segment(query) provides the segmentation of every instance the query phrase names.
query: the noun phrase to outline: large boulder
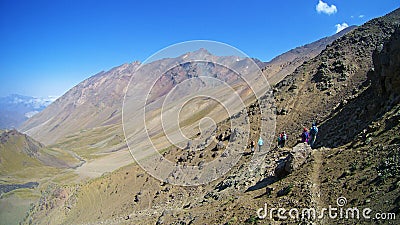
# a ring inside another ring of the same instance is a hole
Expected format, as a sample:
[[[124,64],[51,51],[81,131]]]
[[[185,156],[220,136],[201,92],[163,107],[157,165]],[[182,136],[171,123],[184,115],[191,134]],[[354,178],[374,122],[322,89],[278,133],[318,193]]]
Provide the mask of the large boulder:
[[[308,144],[304,143],[299,143],[301,144],[296,145],[288,155],[287,157],[280,162],[278,164],[274,171],[276,177],[281,178],[286,176],[291,173],[298,168],[303,165],[311,154],[312,149],[311,148]]]

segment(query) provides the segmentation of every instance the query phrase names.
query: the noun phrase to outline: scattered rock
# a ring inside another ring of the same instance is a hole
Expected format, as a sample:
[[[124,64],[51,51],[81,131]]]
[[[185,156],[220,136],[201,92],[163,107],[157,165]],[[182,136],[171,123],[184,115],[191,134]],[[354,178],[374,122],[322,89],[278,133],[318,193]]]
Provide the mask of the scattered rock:
[[[200,170],[204,167],[205,161],[203,160],[199,162],[198,165],[198,166]]]
[[[268,187],[266,187],[266,193],[264,193],[268,196],[271,196],[272,192],[273,190],[274,192],[274,188]]]
[[[221,157],[228,157],[229,155],[230,154],[226,151],[224,151],[221,155]]]
[[[340,179],[348,176],[351,175],[351,171],[349,170],[344,171],[343,174],[338,178]]]
[[[234,141],[238,140],[237,139],[240,135],[238,128],[235,128],[232,133],[230,139],[230,141],[234,142]]]
[[[366,145],[368,145],[372,142],[372,138],[370,137],[368,137],[365,142]]]
[[[280,108],[282,109],[277,110],[277,115],[287,115],[289,111],[289,110],[285,108]]]
[[[298,86],[295,84],[294,84],[287,90],[292,91],[298,89]]]
[[[212,157],[214,158],[218,156],[218,152],[213,152]]]
[[[140,203],[141,197],[141,192],[139,192],[135,195],[134,202],[138,203],[139,201]]]
[[[219,141],[217,145],[217,149],[219,150],[224,148],[224,143],[221,141]]]
[[[277,196],[278,197],[284,196],[288,194],[292,191],[293,185],[291,184],[287,186],[278,191]]]
[[[192,147],[192,141],[188,141],[186,147],[186,149],[191,149]]]
[[[178,158],[178,162],[187,162],[188,160],[189,155],[188,152],[184,152],[183,155],[182,155]]]
[[[232,176],[229,177],[217,184],[216,188],[214,189],[218,189],[216,190],[221,191],[233,186],[233,185],[237,184],[237,181],[233,179],[235,178]]]
[[[161,215],[158,219],[156,223],[156,225],[160,225],[164,224],[164,218],[166,214],[166,211],[164,210]]]
[[[211,192],[207,192],[205,196],[203,197],[206,199],[211,199],[209,198],[216,200],[220,199],[219,198],[219,195],[217,193]]]

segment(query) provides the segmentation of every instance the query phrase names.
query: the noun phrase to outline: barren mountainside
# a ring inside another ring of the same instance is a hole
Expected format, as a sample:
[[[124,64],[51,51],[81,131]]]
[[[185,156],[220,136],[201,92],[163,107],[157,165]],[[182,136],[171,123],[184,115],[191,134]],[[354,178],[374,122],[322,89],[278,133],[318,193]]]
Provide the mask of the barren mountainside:
[[[40,141],[46,144],[51,144],[55,142],[60,138],[72,133],[85,129],[112,124],[120,123],[120,117],[124,91],[132,73],[139,64],[135,62],[131,64],[127,64],[114,68],[107,72],[102,72],[85,80],[70,90],[43,111],[25,122],[20,128],[21,131],[25,132]]]

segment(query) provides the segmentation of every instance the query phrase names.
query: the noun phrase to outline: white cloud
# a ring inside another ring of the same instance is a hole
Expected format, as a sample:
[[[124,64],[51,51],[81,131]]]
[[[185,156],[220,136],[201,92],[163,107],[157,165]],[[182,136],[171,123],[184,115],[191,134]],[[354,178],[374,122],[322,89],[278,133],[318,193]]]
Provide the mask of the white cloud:
[[[343,24],[336,24],[335,26],[337,30],[336,29],[336,33],[338,33],[344,29],[350,26],[346,23],[341,23]]]
[[[332,4],[332,5],[329,6],[329,5],[321,0],[319,0],[319,2],[316,6],[316,11],[319,13],[324,13],[329,15],[333,14],[337,12],[337,10],[336,6]]]
[[[359,18],[363,18],[365,16],[363,15],[359,15]]]

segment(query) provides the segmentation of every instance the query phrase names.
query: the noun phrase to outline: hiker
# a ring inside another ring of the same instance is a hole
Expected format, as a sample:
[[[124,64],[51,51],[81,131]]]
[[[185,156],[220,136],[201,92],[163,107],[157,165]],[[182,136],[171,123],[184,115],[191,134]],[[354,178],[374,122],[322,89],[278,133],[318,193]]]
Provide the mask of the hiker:
[[[280,148],[281,142],[281,134],[279,134],[277,140],[277,144],[278,142],[277,147]]]
[[[250,144],[251,152],[253,153],[255,149],[254,150],[255,146],[255,142],[253,139]]]
[[[287,141],[287,136],[284,130],[279,136],[278,139],[278,147],[283,148],[285,145],[286,139]]]
[[[259,151],[260,151],[263,144],[263,139],[262,141],[261,135],[258,141]]]
[[[302,142],[304,143],[308,143],[309,137],[309,133],[307,128],[304,128],[303,131],[302,135],[301,133]]]
[[[312,125],[311,129],[310,127],[309,138],[309,144],[312,148],[313,147],[316,140],[317,132],[318,134],[318,129],[315,122]]]

